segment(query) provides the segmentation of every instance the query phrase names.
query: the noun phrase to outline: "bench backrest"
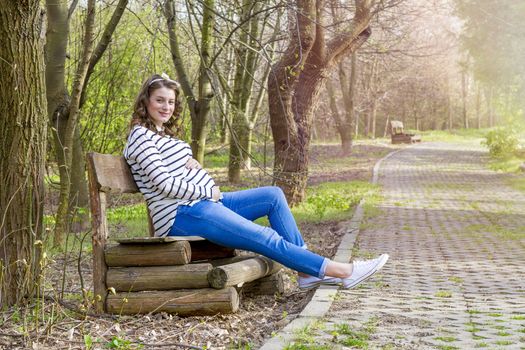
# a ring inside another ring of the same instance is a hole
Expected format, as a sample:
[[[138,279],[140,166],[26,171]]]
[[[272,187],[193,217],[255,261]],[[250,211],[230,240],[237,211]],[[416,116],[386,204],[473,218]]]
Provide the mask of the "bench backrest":
[[[393,121],[390,122],[391,126],[391,134],[394,135],[403,134],[404,132],[404,127],[402,122],[393,120]]]
[[[93,172],[94,180],[97,185],[99,191],[104,192],[137,193],[138,189],[132,175],[129,167],[124,157],[120,156],[90,152],[88,155],[88,162],[91,162]]]
[[[93,267],[93,286],[95,295],[101,297],[95,299],[95,307],[97,312],[104,312],[107,293],[106,282],[106,276],[107,266],[105,262],[105,249],[109,234],[106,215],[106,206],[107,202],[106,195],[109,192],[126,193],[135,193],[139,192],[127,163],[123,156],[118,156],[91,152],[87,154],[87,160],[89,180],[92,223]],[[153,228],[151,220],[148,214],[150,235],[153,235]]]

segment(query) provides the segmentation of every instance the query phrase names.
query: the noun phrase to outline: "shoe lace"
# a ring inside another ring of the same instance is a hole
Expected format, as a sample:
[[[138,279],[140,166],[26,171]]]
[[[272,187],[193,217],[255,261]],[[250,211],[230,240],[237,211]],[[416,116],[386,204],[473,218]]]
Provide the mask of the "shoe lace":
[[[354,266],[354,269],[360,269],[358,270],[367,269],[372,266],[376,263],[376,259],[372,259],[368,260],[357,260],[353,262]]]

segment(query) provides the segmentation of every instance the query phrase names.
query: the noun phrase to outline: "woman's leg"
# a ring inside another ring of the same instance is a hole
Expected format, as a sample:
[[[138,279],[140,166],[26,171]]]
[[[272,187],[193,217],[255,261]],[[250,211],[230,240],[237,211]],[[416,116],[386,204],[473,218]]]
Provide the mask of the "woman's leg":
[[[222,204],[234,212],[251,221],[261,217],[268,216],[271,228],[272,228],[287,241],[301,247],[305,247],[304,241],[293,216],[290,210],[283,192],[279,187],[273,186],[269,186],[240,191],[223,193],[223,197]]]
[[[329,260],[305,249],[289,241],[271,228],[262,226],[256,224],[219,203],[203,200],[192,206],[179,206],[177,213],[170,235],[177,236],[191,236],[195,235],[203,237],[215,243],[234,248],[247,250],[261,254],[297,271],[322,278]]]

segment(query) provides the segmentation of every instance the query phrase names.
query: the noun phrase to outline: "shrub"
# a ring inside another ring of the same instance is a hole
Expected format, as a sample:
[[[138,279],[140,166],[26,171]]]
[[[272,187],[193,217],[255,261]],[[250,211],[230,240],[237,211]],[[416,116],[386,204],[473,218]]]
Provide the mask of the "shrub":
[[[500,157],[509,156],[516,152],[518,148],[519,142],[517,137],[513,131],[508,128],[498,128],[488,132],[485,136],[485,140],[481,143],[488,147],[490,155],[496,157]]]

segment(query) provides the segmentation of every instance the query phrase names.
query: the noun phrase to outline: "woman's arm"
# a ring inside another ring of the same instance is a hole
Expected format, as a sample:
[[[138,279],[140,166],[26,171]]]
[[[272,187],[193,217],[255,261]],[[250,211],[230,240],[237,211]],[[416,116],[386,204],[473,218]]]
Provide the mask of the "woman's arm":
[[[208,198],[212,198],[212,189],[186,182],[180,177],[176,177],[172,176],[163,161],[161,154],[154,141],[150,139],[148,135],[137,128],[130,136],[128,147],[125,157],[130,162],[136,162],[152,185],[168,197],[190,200]]]

